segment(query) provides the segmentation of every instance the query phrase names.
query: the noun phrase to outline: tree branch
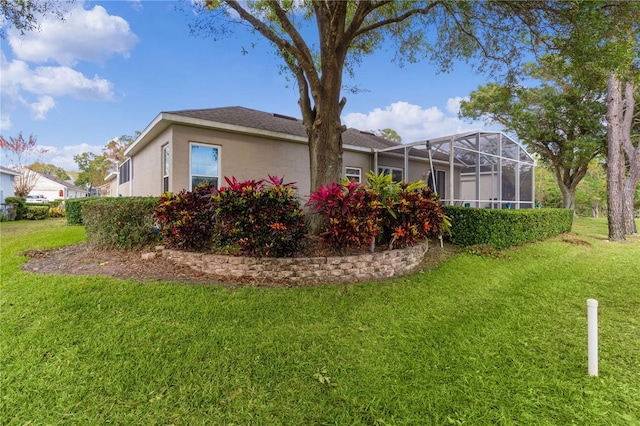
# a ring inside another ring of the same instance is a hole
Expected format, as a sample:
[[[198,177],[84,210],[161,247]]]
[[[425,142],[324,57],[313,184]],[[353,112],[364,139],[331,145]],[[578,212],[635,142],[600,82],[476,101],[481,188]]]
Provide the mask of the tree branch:
[[[274,12],[278,18],[285,31],[292,39],[294,44],[283,38],[261,21],[252,15],[240,5],[238,1],[232,0],[225,0],[226,4],[238,13],[240,17],[251,25],[266,38],[282,50],[290,54],[297,60],[309,79],[317,81],[311,85],[319,84],[319,79],[315,67],[311,53],[309,52],[303,39],[289,20],[284,11],[277,2],[270,2],[269,5],[273,7]],[[285,57],[285,61],[290,69],[289,59]]]
[[[412,9],[399,16],[376,22],[371,25],[358,29],[355,33],[353,39],[363,34],[394,23],[398,23],[403,21],[414,15],[427,15],[434,8],[438,5],[442,4],[442,1],[438,0],[429,4],[426,8]],[[368,11],[366,13],[367,15],[374,10],[392,2],[386,1],[377,4]],[[360,24],[361,24],[366,16],[364,15]]]

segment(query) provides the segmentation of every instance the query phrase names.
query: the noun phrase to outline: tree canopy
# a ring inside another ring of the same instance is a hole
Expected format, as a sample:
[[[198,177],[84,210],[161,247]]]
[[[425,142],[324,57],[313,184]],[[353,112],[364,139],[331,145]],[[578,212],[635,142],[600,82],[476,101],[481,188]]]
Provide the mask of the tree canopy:
[[[98,155],[88,152],[73,156],[74,160],[77,164],[80,171],[76,180],[75,185],[86,188],[90,191],[95,188],[103,184],[105,178],[109,172],[109,162],[105,159],[104,155]]]
[[[542,78],[542,83],[535,87],[516,86],[493,83],[488,84],[471,93],[469,100],[461,102],[460,115],[476,119],[483,117],[492,122],[501,124],[506,131],[515,133],[521,142],[526,145],[529,151],[538,155],[544,165],[552,170],[563,196],[563,207],[575,209],[575,191],[577,186],[587,173],[591,160],[606,151],[606,129],[603,123],[606,108],[602,100],[603,89],[597,90],[572,85],[570,79],[557,75],[558,70],[543,66],[528,66],[528,75]]]
[[[50,175],[58,178],[62,180],[69,180],[70,178],[69,174],[62,168],[49,163],[44,163],[37,161],[28,166],[28,168],[39,173]]]
[[[550,45],[564,60],[563,64],[569,74],[573,75],[575,82],[588,87],[606,87],[605,102],[608,108],[605,116],[607,127],[607,194],[609,233],[610,240],[617,241],[624,240],[626,234],[637,233],[634,217],[634,200],[640,178],[640,140],[637,121],[640,110],[640,60],[640,1],[608,1],[598,0],[585,2],[558,2],[553,4],[559,18],[555,34]]]
[[[299,97],[298,102],[309,139],[311,189],[315,190],[319,185],[339,181],[342,175],[342,132],[346,129],[341,125],[340,117],[348,92],[343,86],[343,72],[353,74],[361,60],[386,45],[393,45],[397,51],[396,60],[400,63],[428,58],[443,71],[450,70],[456,60],[473,60],[472,65],[480,71],[492,71],[506,73],[510,65],[516,63],[522,52],[522,41],[535,39],[532,29],[537,27],[540,15],[532,12],[538,2],[453,2],[441,0],[423,1],[264,1],[246,2],[209,0],[205,2],[194,28],[217,37],[227,33],[233,24],[248,24],[273,45],[285,68],[297,82]]]
[[[38,18],[47,15],[56,17],[59,19],[64,19],[65,8],[65,4],[73,3],[74,0],[68,0],[64,1],[56,0],[0,0],[0,10],[2,14],[3,25],[0,29],[0,37],[6,37],[4,24],[5,22],[17,29],[23,34],[29,31],[37,30],[39,26]]]

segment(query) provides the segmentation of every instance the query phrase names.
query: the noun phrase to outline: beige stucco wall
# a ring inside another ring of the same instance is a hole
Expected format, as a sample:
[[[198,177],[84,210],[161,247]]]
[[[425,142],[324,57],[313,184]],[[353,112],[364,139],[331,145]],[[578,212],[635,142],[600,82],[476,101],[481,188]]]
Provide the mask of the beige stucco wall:
[[[159,196],[162,192],[162,158],[161,154],[162,146],[171,142],[172,136],[172,128],[170,127],[164,131],[157,137],[146,145],[132,158],[131,171],[131,181],[118,185],[118,194],[125,196]]]
[[[174,192],[189,188],[190,183],[189,156],[191,142],[213,145],[219,147],[220,186],[226,186],[225,177],[234,177],[241,181],[251,179],[264,179],[269,174],[285,178],[285,182],[295,182],[300,194],[307,194],[310,186],[308,151],[306,144],[269,139],[246,135],[223,132],[213,130],[174,125],[171,152],[170,188]]]
[[[241,181],[251,179],[266,179],[268,174],[284,177],[285,182],[295,182],[300,196],[304,198],[310,191],[309,160],[307,143],[269,139],[268,138],[174,124],[160,134],[135,154],[132,160],[132,181],[119,185],[118,194],[127,195],[159,196],[162,191],[162,147],[169,143],[170,151],[170,163],[169,190],[175,193],[185,189],[190,189],[190,142],[215,146],[219,148],[219,158],[220,186],[226,186],[225,177],[234,177]],[[370,152],[345,150],[343,158],[343,174],[346,167],[356,167],[362,169],[362,180],[366,180],[365,174],[373,168],[373,156]],[[429,171],[428,161],[409,160],[409,180],[413,181],[427,178]],[[380,166],[404,168],[404,159],[386,154],[380,154],[378,162]]]

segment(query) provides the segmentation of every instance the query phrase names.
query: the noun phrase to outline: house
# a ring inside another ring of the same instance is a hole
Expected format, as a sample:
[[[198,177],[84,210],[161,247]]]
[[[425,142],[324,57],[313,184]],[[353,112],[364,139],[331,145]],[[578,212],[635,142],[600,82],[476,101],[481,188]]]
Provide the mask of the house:
[[[6,213],[5,197],[6,198],[15,196],[14,187],[14,179],[16,176],[20,176],[20,173],[11,169],[1,166],[0,167],[0,208],[2,213]]]
[[[302,121],[293,117],[235,106],[229,107],[160,112],[125,152],[125,161],[119,165],[116,184],[110,186],[110,192],[125,196],[157,196],[166,191],[176,192],[193,189],[199,182],[210,181],[219,187],[225,185],[224,177],[235,177],[240,180],[265,178],[268,174],[282,177],[288,182],[295,182],[300,196],[305,197],[310,193],[308,138]],[[392,174],[394,181],[427,181],[446,203],[480,207],[508,208],[533,207],[533,160],[519,144],[499,132],[473,132],[406,144],[390,141],[366,131],[349,128],[343,134],[343,176],[362,183],[370,170]],[[487,171],[488,163],[496,165]]]
[[[190,190],[202,181],[210,181],[219,186],[224,186],[223,177],[235,177],[240,180],[265,178],[269,174],[282,177],[288,182],[295,182],[301,196],[310,194],[310,186],[308,141],[305,128],[301,120],[292,117],[240,107],[224,107],[220,108],[162,112],[151,122],[125,152],[126,159],[120,166],[118,172],[118,194],[126,196],[156,196],[166,191],[177,192],[184,189]],[[384,152],[379,155],[375,168],[373,152],[400,145],[370,133],[351,128],[343,132],[343,176],[363,182],[367,172],[374,169],[392,174],[395,180],[412,180],[427,179],[431,171],[428,156],[423,150],[411,149],[408,155],[409,168],[405,167],[404,153]],[[435,169],[449,174],[448,157],[440,154],[433,158]]]
[[[114,172],[110,172],[104,179],[104,184],[99,186],[96,188],[99,196],[114,197],[119,196],[117,180],[118,174]]]
[[[37,179],[35,185],[29,195],[42,195],[50,201],[61,199],[77,198],[89,196],[88,191],[69,182],[50,175],[36,172],[34,172]]]

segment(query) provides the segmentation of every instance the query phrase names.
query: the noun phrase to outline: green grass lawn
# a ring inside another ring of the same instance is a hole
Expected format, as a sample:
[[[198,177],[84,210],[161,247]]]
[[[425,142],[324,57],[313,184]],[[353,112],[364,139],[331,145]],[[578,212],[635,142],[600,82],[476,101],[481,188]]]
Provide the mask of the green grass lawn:
[[[21,272],[22,250],[67,245],[84,240],[84,228],[66,226],[64,221],[1,223],[0,345],[0,424],[75,424],[280,425],[512,425],[640,425],[640,237],[623,244],[607,242],[605,220],[578,219],[569,243],[559,238],[502,252],[501,256],[458,255],[438,269],[395,280],[354,285],[288,289],[246,288],[231,290],[220,287],[138,282],[103,277],[40,275]],[[586,300],[593,297],[600,302],[600,377],[587,375]]]

